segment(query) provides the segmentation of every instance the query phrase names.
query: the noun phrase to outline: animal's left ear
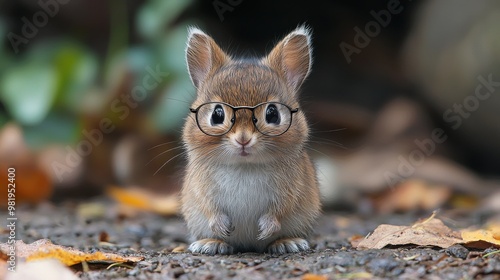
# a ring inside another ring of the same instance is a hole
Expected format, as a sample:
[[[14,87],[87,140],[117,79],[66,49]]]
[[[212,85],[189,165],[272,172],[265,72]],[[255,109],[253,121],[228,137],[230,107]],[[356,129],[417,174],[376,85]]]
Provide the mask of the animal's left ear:
[[[311,31],[307,26],[303,25],[293,31],[278,43],[263,61],[283,76],[291,88],[297,91],[310,72],[312,63]]]

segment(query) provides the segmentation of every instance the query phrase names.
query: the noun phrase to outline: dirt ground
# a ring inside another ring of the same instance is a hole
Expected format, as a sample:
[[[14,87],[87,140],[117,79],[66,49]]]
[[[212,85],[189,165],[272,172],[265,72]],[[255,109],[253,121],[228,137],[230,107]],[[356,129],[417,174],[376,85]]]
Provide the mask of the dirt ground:
[[[280,279],[284,278],[297,279],[359,279],[363,278],[378,279],[500,279],[500,253],[484,259],[482,255],[492,250],[470,250],[459,245],[446,249],[419,247],[401,247],[376,250],[356,250],[350,245],[349,238],[356,234],[364,236],[375,229],[381,223],[405,225],[412,224],[418,218],[425,217],[426,213],[369,217],[362,217],[358,214],[325,212],[320,219],[315,233],[311,238],[313,249],[305,253],[276,256],[266,254],[244,253],[227,256],[210,256],[190,254],[181,250],[187,243],[187,231],[181,219],[177,217],[163,217],[150,213],[127,213],[120,209],[112,202],[106,199],[99,199],[84,204],[78,203],[48,204],[17,210],[19,228],[17,232],[18,238],[27,243],[44,238],[50,239],[54,244],[74,247],[87,252],[100,251],[145,257],[143,261],[125,266],[117,266],[107,269],[108,264],[89,264],[89,268],[84,269],[80,264],[70,268],[82,279]],[[441,211],[440,216],[448,225],[473,223],[488,218],[478,213],[456,213]],[[7,233],[2,231],[1,240],[6,240]],[[0,218],[6,219],[4,213]],[[327,276],[322,278],[317,275]]]

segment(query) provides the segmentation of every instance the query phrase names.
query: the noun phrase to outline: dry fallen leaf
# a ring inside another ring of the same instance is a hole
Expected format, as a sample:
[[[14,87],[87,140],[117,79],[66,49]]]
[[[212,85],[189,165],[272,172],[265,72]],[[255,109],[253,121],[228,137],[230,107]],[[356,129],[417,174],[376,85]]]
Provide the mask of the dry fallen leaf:
[[[137,262],[143,260],[143,257],[135,257],[137,256],[126,257],[111,253],[96,252],[92,253],[87,253],[71,248],[53,244],[49,239],[41,239],[30,244],[26,244],[21,240],[16,241],[15,245],[17,253],[17,257],[26,259],[26,261],[32,261],[48,259],[56,259],[67,266],[71,266],[83,262],[99,261],[106,262]],[[0,243],[0,250],[4,252],[8,252],[10,244],[5,243]]]
[[[187,249],[186,246],[183,245],[175,247],[172,251],[172,253],[181,253],[186,252]]]
[[[308,273],[302,276],[302,280],[326,280],[329,278],[325,275],[320,275]]]
[[[178,194],[173,194],[164,196],[149,192],[145,189],[133,188],[109,187],[107,192],[112,198],[124,205],[147,211],[154,212],[163,215],[174,215],[178,213],[179,203]]]
[[[100,218],[104,217],[109,209],[109,207],[103,203],[101,202],[92,202],[88,203],[82,203],[78,204],[76,211],[77,211],[77,215],[83,219],[93,219]]]
[[[43,167],[36,163],[37,159],[37,155],[32,151],[28,147],[24,140],[22,129],[17,124],[11,123],[7,123],[0,131],[0,181],[4,184],[5,188],[15,189],[15,194],[16,204],[29,203],[37,203],[46,200],[52,194],[53,188],[53,184],[52,180]],[[8,202],[7,195],[7,191],[0,193],[0,206],[6,207]],[[7,172],[9,168],[13,168],[14,172]]]
[[[349,241],[352,247],[357,247],[359,243],[363,240],[364,240],[364,236],[356,234],[357,235],[353,235],[349,238],[348,242]]]
[[[367,272],[355,272],[351,273],[347,273],[336,275],[335,279],[373,279],[374,277],[373,275]]]
[[[490,224],[486,228],[477,230],[461,230],[461,236],[465,243],[465,246],[469,247],[480,248],[487,248],[492,246],[496,247],[500,247],[500,223]]]
[[[450,199],[452,192],[451,188],[438,185],[432,185],[420,180],[408,180],[375,197],[375,204],[379,212],[384,213],[389,213],[397,211],[402,211],[404,212],[417,209],[422,210],[429,210],[438,208]]]
[[[446,248],[458,243],[462,243],[463,241],[460,236],[460,233],[456,232],[445,226],[441,220],[435,219],[434,215],[422,222],[418,222],[411,226],[399,226],[383,224],[377,227],[373,233],[358,244],[357,248],[376,249],[380,249],[388,245],[408,245],[410,244],[422,246],[434,246],[444,248]]]
[[[19,263],[15,273],[7,273],[5,279],[6,280],[24,280],[28,279],[33,280],[43,280],[47,279],[60,280],[76,280],[81,279],[75,275],[71,269],[65,266],[58,261],[53,259],[45,259],[45,260],[23,263]]]

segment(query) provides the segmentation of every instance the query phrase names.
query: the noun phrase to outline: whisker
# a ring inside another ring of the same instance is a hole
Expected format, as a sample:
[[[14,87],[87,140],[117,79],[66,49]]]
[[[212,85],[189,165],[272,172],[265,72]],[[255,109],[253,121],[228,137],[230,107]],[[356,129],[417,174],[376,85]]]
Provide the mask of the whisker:
[[[312,133],[328,133],[342,131],[347,130],[347,128],[340,128],[338,129],[329,130],[319,131],[313,130]]]
[[[177,129],[177,128],[173,130],[174,132],[180,135],[184,132],[183,131],[182,129]]]
[[[148,151],[149,151],[158,147],[170,144],[177,142],[179,141],[177,140],[173,141],[163,143],[156,145],[155,146],[148,149]]]
[[[160,156],[173,150],[179,149],[184,147],[182,146],[177,146],[179,147],[175,147],[162,152],[152,158],[146,165],[149,165],[152,161]]]
[[[175,156],[171,158],[160,166],[160,168],[158,168],[158,170],[152,175],[155,176],[163,167],[174,159],[178,157],[187,153],[187,151],[183,151],[185,152],[182,152]]]
[[[173,98],[169,98],[171,97],[167,98],[167,100],[171,100],[181,102],[186,104],[190,104],[190,102],[187,102],[189,101]]]
[[[331,143],[336,145],[340,147],[347,148],[346,146],[339,142],[326,138],[317,136],[313,136],[312,138],[313,140],[310,140],[311,141],[316,141],[318,140],[314,140],[314,139],[317,139],[322,141]]]
[[[341,148],[346,150],[350,149],[349,148],[337,142],[333,141],[334,142],[327,141],[309,140],[309,143],[315,143],[323,145],[328,145]]]
[[[186,150],[174,156],[161,165],[158,169],[153,175],[153,176],[157,174],[161,169],[174,159],[187,154],[195,150],[200,149],[206,147],[204,146],[197,146],[199,147],[195,147],[188,150]],[[215,142],[207,142],[209,143],[204,143],[205,145],[208,144],[218,144]],[[178,146],[180,147],[176,147],[175,149],[181,148],[184,146]],[[167,150],[166,152],[168,152]],[[212,150],[211,152],[213,152]],[[164,151],[163,153],[165,153]]]
[[[326,157],[330,157],[330,156],[316,149],[312,148],[308,146],[306,146],[306,149],[308,149],[312,151],[316,152]]]

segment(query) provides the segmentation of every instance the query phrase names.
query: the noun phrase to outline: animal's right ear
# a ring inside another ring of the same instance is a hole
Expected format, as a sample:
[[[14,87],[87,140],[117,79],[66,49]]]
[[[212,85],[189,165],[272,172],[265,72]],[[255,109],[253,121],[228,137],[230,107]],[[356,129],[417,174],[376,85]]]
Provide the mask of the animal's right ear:
[[[215,42],[212,38],[199,29],[194,27],[189,27],[189,34],[187,42],[186,55],[188,70],[192,81],[195,87],[199,88],[200,84],[206,79],[211,72],[221,67],[230,61],[230,57],[224,53],[220,47]]]
[[[289,34],[277,44],[265,59],[266,62],[274,69],[284,77],[287,82],[293,89],[297,91],[305,79],[309,74],[311,70],[312,61],[311,30],[305,25],[300,26]]]

